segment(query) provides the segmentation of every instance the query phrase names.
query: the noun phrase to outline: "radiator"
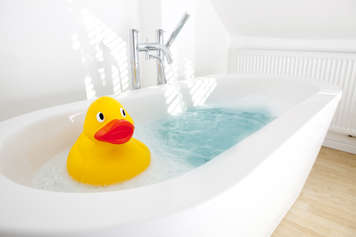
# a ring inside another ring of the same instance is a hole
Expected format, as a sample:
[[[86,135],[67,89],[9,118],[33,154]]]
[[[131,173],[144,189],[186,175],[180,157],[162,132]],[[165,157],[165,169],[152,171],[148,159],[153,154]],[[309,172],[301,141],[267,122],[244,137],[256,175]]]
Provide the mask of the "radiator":
[[[330,128],[330,130],[339,133],[356,136],[356,54],[350,53],[315,52],[305,51],[289,51],[267,50],[239,49],[230,49],[229,54],[229,63],[228,70],[230,73],[255,74],[270,76],[284,76],[298,80],[316,80],[325,81],[338,87],[343,91],[342,98]]]

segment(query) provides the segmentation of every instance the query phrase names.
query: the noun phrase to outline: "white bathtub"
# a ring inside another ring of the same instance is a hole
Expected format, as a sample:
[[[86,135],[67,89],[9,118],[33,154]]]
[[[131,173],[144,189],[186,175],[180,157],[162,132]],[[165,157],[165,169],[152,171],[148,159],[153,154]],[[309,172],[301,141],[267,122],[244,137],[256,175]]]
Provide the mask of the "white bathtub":
[[[326,86],[293,80],[270,78],[257,78],[233,75],[227,76],[213,76],[169,85],[138,90],[117,97],[126,107],[135,120],[136,124],[160,118],[168,113],[178,113],[187,106],[210,104],[226,106],[263,105],[271,109],[277,118],[263,128],[207,163],[185,174],[156,184],[118,191],[89,193],[70,193],[45,191],[32,188],[30,181],[37,169],[50,157],[71,145],[80,133],[84,115],[89,102],[85,101],[51,108],[23,115],[0,123],[0,236],[73,236],[74,234],[86,236],[140,236],[144,237],[203,236],[269,236],[281,220],[298,196],[311,169],[333,116],[341,95],[340,91]]]

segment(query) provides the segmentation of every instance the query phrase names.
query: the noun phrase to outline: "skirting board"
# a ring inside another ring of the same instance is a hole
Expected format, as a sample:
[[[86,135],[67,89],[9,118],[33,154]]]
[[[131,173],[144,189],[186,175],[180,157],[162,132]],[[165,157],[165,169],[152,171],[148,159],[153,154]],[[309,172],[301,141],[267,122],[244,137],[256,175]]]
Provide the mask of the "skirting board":
[[[324,141],[324,146],[335,149],[347,152],[354,154],[356,154],[356,138],[354,137],[348,137],[347,135],[329,131]]]

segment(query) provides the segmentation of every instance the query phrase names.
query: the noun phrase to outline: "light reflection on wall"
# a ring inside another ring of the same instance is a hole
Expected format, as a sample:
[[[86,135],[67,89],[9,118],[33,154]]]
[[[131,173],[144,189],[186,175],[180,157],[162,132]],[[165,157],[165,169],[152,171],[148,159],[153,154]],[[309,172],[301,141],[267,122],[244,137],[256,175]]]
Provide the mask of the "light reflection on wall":
[[[165,73],[167,82],[174,82],[178,80],[178,67],[176,62],[175,64],[175,59],[172,52],[172,56],[173,62],[172,64],[168,64],[165,59],[164,66],[165,64]]]
[[[175,83],[173,84],[167,84],[164,90],[164,94],[166,102],[166,103],[168,106],[167,112],[172,115],[177,115],[185,111],[186,107],[182,93],[181,93],[179,84]]]
[[[216,79],[212,77],[206,77],[198,79],[194,79],[194,65],[191,59],[186,58],[184,61],[184,76],[187,80],[187,85],[193,106],[199,106],[204,105],[206,101],[211,94],[213,92],[217,85]],[[168,113],[172,115],[177,115],[185,111],[187,107],[183,95],[182,90],[177,80],[177,75],[173,72],[167,71],[167,79],[168,83],[165,88],[164,94],[166,102],[168,106]]]
[[[204,105],[206,101],[212,92],[213,92],[217,85],[216,79],[211,77],[205,77],[203,78],[189,81],[188,86],[193,105],[194,106],[199,106]]]
[[[177,84],[178,78],[178,67],[176,63],[174,63],[175,61],[174,56],[172,56],[173,62],[172,64],[168,64],[165,60],[165,72],[167,83],[167,84],[164,89],[164,96],[166,101],[167,107],[168,105],[167,112],[171,115],[177,115],[185,111],[186,107],[183,96],[181,92],[181,89],[178,83]],[[172,55],[174,55],[173,52]]]
[[[87,75],[84,80],[85,88],[86,92],[86,96],[88,100],[94,98],[96,96],[96,92],[94,88],[93,81],[92,83],[92,78],[88,75]]]
[[[193,79],[195,76],[194,64],[192,60],[188,58],[185,58],[184,61],[184,78],[188,80]]]
[[[90,99],[94,97],[109,94],[113,94],[117,95],[130,89],[127,43],[112,29],[100,19],[87,9],[75,5],[76,2],[68,1],[70,5],[68,10],[73,13],[77,19],[79,24],[81,27],[78,32],[72,35],[72,48],[80,53],[81,61],[85,69],[86,73],[84,80],[84,84],[86,92],[87,99]],[[80,31],[82,27],[85,31]]]
[[[215,89],[217,85],[216,79],[212,77],[205,77],[197,79],[188,80],[186,85],[189,92],[184,95],[189,96],[192,102],[192,106],[200,106],[204,105],[211,94]],[[184,102],[186,101],[183,95],[182,91],[182,90],[186,90],[181,88],[181,84],[177,82],[172,82],[174,83],[169,83],[165,86],[164,91],[164,95],[167,106],[167,112],[171,115],[178,115],[183,112],[187,109],[187,104]]]

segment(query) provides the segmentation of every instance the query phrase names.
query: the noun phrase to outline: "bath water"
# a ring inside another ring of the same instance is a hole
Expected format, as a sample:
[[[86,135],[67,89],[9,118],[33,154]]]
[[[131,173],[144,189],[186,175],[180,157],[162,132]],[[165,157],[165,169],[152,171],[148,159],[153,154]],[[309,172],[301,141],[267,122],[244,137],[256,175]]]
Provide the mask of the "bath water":
[[[146,144],[151,149],[151,163],[149,167],[145,172],[130,180],[119,184],[102,187],[95,187],[78,183],[72,180],[66,170],[66,159],[70,148],[58,154],[43,165],[35,175],[32,181],[34,187],[47,190],[67,192],[76,192],[109,191],[136,187],[159,182],[182,174],[209,161],[267,124],[274,118],[268,110],[263,108],[248,109],[213,107],[193,107],[179,115],[166,117],[149,123],[136,125],[134,136]]]

